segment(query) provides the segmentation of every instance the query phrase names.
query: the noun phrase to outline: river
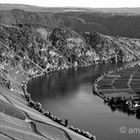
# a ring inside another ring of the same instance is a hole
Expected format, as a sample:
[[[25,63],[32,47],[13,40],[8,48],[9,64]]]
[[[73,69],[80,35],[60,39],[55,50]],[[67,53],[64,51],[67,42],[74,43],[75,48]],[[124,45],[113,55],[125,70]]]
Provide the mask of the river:
[[[45,110],[49,111],[60,118],[69,120],[69,124],[75,126],[73,127],[78,127],[87,131],[97,136],[97,140],[125,140],[123,139],[131,140],[133,139],[138,140],[140,135],[140,131],[136,132],[130,134],[129,129],[140,128],[140,121],[133,116],[128,116],[119,111],[113,112],[108,106],[104,104],[103,100],[98,97],[92,93],[93,83],[94,79],[96,79],[100,74],[118,67],[118,65],[108,64],[103,64],[99,65],[92,66],[79,68],[76,69],[72,68],[71,69],[54,72],[46,76],[41,77],[31,80],[28,84],[28,92],[30,92],[32,97],[34,101],[40,102]],[[120,133],[120,127],[126,128],[126,133]]]

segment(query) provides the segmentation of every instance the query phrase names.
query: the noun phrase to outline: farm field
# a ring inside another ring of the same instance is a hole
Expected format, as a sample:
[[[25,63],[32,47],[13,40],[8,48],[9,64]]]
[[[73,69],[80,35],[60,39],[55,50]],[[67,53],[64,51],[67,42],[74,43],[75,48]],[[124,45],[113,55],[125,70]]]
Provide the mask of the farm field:
[[[117,72],[115,72],[111,74],[105,75],[98,83],[98,90],[103,93],[107,96],[126,96],[128,97],[133,95],[140,96],[140,66],[137,65],[137,66],[129,68],[124,69]]]

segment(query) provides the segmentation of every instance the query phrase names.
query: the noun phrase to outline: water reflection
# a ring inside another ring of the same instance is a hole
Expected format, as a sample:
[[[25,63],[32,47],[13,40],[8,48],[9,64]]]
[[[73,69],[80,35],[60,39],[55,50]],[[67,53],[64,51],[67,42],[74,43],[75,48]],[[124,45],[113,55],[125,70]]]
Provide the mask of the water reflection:
[[[129,128],[132,127],[139,127],[140,123],[134,118],[129,119],[125,114],[118,112],[120,111],[115,111],[112,113],[109,107],[103,104],[103,101],[99,97],[92,95],[93,84],[92,86],[92,81],[97,78],[100,74],[113,69],[117,67],[117,65],[107,64],[103,64],[101,65],[97,65],[93,66],[74,69],[70,69],[53,73],[47,76],[41,77],[30,81],[28,85],[28,90],[32,95],[33,100],[38,101],[42,104],[44,109],[52,112],[56,116],[63,119],[68,119],[70,124],[83,129],[97,136],[97,139],[102,140],[106,139],[115,140],[119,139],[124,140],[124,137],[118,131],[121,126],[125,126]],[[133,139],[129,136],[126,136],[126,139],[130,140]]]
[[[35,94],[32,95],[34,96],[32,97],[36,99],[41,98],[43,99],[44,97],[50,98],[69,96],[74,96],[75,92],[76,92],[81,84],[88,83],[92,84],[93,80],[97,78],[99,75],[100,74],[108,70],[108,69],[112,69],[112,67],[116,67],[116,65],[108,64],[109,65],[101,64],[103,65],[98,65],[87,67],[79,68],[73,69],[75,68],[71,68],[67,70],[57,71],[59,72],[54,72],[46,76],[40,77],[35,80],[31,80],[28,85],[28,91]]]
[[[117,111],[128,115],[129,116],[134,116],[138,119],[140,119],[140,112],[135,112],[131,111],[124,107],[120,107],[114,106],[110,104],[107,104],[110,108],[112,112],[117,112]],[[106,104],[106,103],[105,102],[105,104]]]

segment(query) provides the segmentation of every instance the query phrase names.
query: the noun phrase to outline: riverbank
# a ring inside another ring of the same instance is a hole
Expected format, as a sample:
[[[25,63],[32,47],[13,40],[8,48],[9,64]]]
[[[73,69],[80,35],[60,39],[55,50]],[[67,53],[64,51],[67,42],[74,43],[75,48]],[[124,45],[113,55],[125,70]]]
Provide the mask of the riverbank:
[[[32,78],[27,78],[26,81],[23,82],[23,90],[26,98],[29,103],[29,105],[30,105],[34,108],[39,111],[46,116],[53,120],[61,125],[66,126],[67,126],[67,123],[65,123],[61,120],[63,119],[60,119],[57,117],[51,114],[51,112],[45,111],[43,110],[41,104],[37,102],[32,101],[31,97],[29,93],[27,93],[27,83],[32,79],[42,76],[46,75],[51,73],[51,72],[47,73],[41,72],[43,73],[34,74],[36,75],[32,76]],[[68,128],[74,131],[87,137],[92,139],[93,137],[92,135],[84,131],[77,128],[75,128],[72,126],[68,126]],[[55,71],[51,71],[53,72]]]
[[[139,72],[140,70],[139,61],[138,61],[134,63],[130,63],[113,71],[110,71],[102,75],[95,80],[93,84],[93,93],[103,99],[104,101],[114,111],[118,109],[125,113],[136,115],[136,118],[139,118],[139,108],[140,94],[139,87],[140,81]],[[132,106],[128,105],[127,106],[127,102],[131,103],[132,101]]]
[[[53,113],[46,111],[45,111],[42,109],[41,104],[37,103],[38,102],[33,102],[29,93],[27,93],[27,83],[31,80],[35,79],[35,78],[50,74],[51,73],[52,73],[52,74],[53,76],[53,72],[56,72],[54,71],[51,72],[50,70],[50,72],[46,73],[42,73],[44,72],[36,74],[33,76],[31,77],[33,78],[28,78],[27,80],[23,82],[23,89],[26,97],[29,102],[29,103],[32,107],[37,109],[38,110],[42,113],[43,113],[48,117],[60,124],[62,125],[66,125],[63,120],[63,123],[61,118],[60,120],[58,117],[57,117],[51,114]],[[87,133],[84,131],[77,128],[75,128],[72,126],[68,125],[69,129],[70,129],[74,131],[87,137],[92,138],[92,135],[91,134]],[[78,69],[77,67],[73,69]],[[34,94],[34,93],[35,92],[31,93]],[[105,65],[104,63],[103,65]],[[38,101],[37,99],[36,101]],[[57,71],[58,73],[58,70]],[[93,127],[94,129],[94,126]]]
[[[5,122],[4,129],[2,125],[2,128],[0,132],[4,134],[3,135],[8,137],[15,138],[15,134],[18,139],[19,135],[19,131],[20,129],[22,135],[22,139],[27,136],[26,135],[26,131],[30,130],[29,138],[30,137],[35,133],[34,139],[38,139],[40,138],[35,138],[39,135],[42,139],[42,137],[46,137],[56,139],[69,139],[69,137],[71,137],[70,139],[95,139],[95,136],[92,135],[85,131],[78,128],[74,128],[73,126],[69,126],[67,120],[64,122],[60,119],[54,116],[48,112],[43,110],[41,105],[42,104],[33,102],[29,93],[27,93],[27,87],[26,85],[30,79],[45,75],[45,74],[49,74],[40,69],[37,65],[34,64],[34,71],[32,69],[29,71],[24,71],[26,70],[21,67],[21,65],[15,67],[13,64],[13,66],[10,64],[6,63],[1,66],[2,76],[3,77],[5,77],[5,83],[10,83],[10,85],[6,87],[4,86],[1,87],[1,110]],[[16,123],[9,124],[9,120],[7,123],[7,118],[4,114],[9,115],[10,120],[14,119],[16,115],[18,120],[15,120]],[[19,123],[23,123],[21,124],[27,125],[28,129],[24,128],[24,132],[18,125]],[[32,74],[32,72],[35,72],[37,74]],[[16,113],[18,108],[18,111],[21,113]],[[56,135],[60,135],[61,138],[60,138]],[[13,128],[13,124],[15,128],[14,130]],[[11,107],[8,106],[13,106],[11,110]],[[20,122],[21,120],[20,119],[22,118],[22,122]],[[52,130],[55,129],[55,131]],[[8,126],[10,125],[11,127]],[[4,130],[5,132],[2,131]],[[47,132],[45,131],[48,130]],[[59,132],[56,131],[61,131]],[[63,134],[60,133],[65,133]]]
[[[69,139],[85,139],[89,138],[92,139],[95,137],[90,134],[75,128],[71,127],[65,127],[69,126],[67,120],[64,122],[51,114],[43,110],[41,104],[35,102],[31,99],[31,95],[26,91],[27,89],[26,84],[30,79],[47,74],[46,71],[63,69],[64,68],[80,66],[86,66],[98,63],[114,62],[123,62],[135,60],[140,57],[138,52],[140,41],[139,39],[132,39],[124,37],[119,37],[107,36],[96,32],[90,33],[91,32],[75,33],[72,29],[65,27],[59,28],[42,26],[42,24],[36,24],[36,22],[28,22],[26,23],[22,21],[18,23],[16,22],[12,22],[15,19],[10,19],[11,23],[7,25],[9,22],[9,20],[0,26],[0,44],[1,48],[0,59],[1,63],[0,68],[1,77],[0,81],[1,87],[0,94],[1,104],[0,108],[3,116],[1,120],[2,124],[0,131],[0,136],[8,139],[54,139],[58,140]],[[12,14],[17,15],[21,12],[21,16],[27,13],[21,10],[11,10]],[[25,20],[27,16],[22,16]],[[5,18],[3,19],[9,19],[10,16]],[[27,136],[28,133],[29,138]]]
[[[36,102],[32,101],[30,94],[27,91],[27,85],[28,81],[39,76],[42,76],[49,73],[39,72],[31,77],[29,74],[25,74],[25,71],[20,69],[10,69],[6,66],[4,67],[10,70],[9,73],[11,74],[7,76],[9,77],[5,77],[10,81],[11,81],[11,87],[9,87],[5,88],[5,86],[1,88],[1,113],[2,111],[4,115],[3,119],[6,123],[3,125],[6,125],[6,128],[2,126],[1,133],[5,134],[9,136],[14,137],[12,134],[15,133],[17,138],[18,138],[19,130],[24,130],[23,132],[19,132],[24,136],[22,137],[26,137],[26,131],[30,129],[29,137],[32,137],[32,133],[33,133],[37,134],[32,138],[37,139],[41,139],[43,137],[47,138],[46,137],[54,139],[62,139],[60,140],[67,139],[85,139],[89,138],[91,139],[95,139],[95,137],[90,134],[89,133],[69,125],[68,124],[66,120],[65,122],[51,114],[52,113],[43,110],[41,104]],[[9,125],[9,121],[7,122],[7,118],[4,114],[10,115],[8,116],[11,120],[16,117],[17,119],[14,124],[10,122],[10,124]],[[26,128],[21,128],[18,126],[16,126],[20,123],[26,125]],[[39,135],[41,138],[35,138]],[[14,127],[16,129],[11,129]],[[7,126],[10,125],[10,128]],[[5,132],[2,131],[5,130]]]
[[[38,102],[34,102],[31,97],[31,94],[27,92],[27,85],[29,81],[35,79],[35,78],[40,77],[47,75],[56,71],[59,71],[57,70],[53,70],[47,73],[48,72],[42,72],[34,75],[30,78],[28,78],[24,81],[22,83],[22,89],[24,93],[24,95],[28,102],[30,106],[38,111],[45,116],[49,118],[59,124],[65,127],[66,127],[71,130],[87,138],[92,139],[90,140],[96,139],[94,135],[90,134],[90,133],[78,128],[75,128],[75,127],[68,124],[68,120],[66,118],[64,121],[61,119],[53,115],[51,112],[45,111],[44,110],[42,107],[42,105]],[[77,68],[76,66],[75,68]]]
[[[55,140],[61,139],[59,140],[67,139],[71,140],[74,139],[81,140],[81,139],[85,140],[90,138],[91,139],[95,139],[95,137],[88,133],[82,130],[76,128],[76,129],[70,126],[68,128],[65,121],[65,123],[60,120],[62,119],[59,119],[48,112],[46,112],[42,109],[41,104],[33,102],[31,99],[30,95],[26,90],[26,84],[31,78],[39,76],[43,76],[44,73],[37,74],[32,77],[27,74],[25,75],[24,71],[14,70],[12,68],[12,73],[7,76],[6,78],[10,81],[11,81],[11,87],[5,87],[5,85],[1,86],[0,89],[0,116],[1,114],[0,121],[0,139],[8,138],[11,139],[35,139],[39,140],[40,139],[51,139]]]

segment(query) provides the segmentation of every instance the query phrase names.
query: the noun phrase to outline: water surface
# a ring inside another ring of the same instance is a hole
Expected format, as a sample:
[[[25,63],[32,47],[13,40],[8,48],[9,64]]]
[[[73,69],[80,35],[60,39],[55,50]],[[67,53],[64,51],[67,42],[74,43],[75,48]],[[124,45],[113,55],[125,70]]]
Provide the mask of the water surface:
[[[98,65],[93,66],[74,69],[70,69],[52,73],[52,74],[34,79],[29,82],[28,86],[28,90],[32,95],[33,100],[38,101],[43,105],[44,110],[50,111],[55,115],[63,119],[68,118],[70,125],[81,128],[97,136],[97,140],[119,140],[117,139],[123,140],[125,139],[130,140],[134,139],[135,140],[139,140],[140,133],[136,133],[130,134],[129,130],[135,128],[140,128],[140,121],[133,116],[129,116],[118,111],[112,112],[108,106],[103,103],[103,100],[93,94],[92,91],[93,86],[92,85],[93,80],[95,79],[102,73],[115,68],[118,65],[106,64]],[[126,127],[126,134],[120,134],[120,127]]]

